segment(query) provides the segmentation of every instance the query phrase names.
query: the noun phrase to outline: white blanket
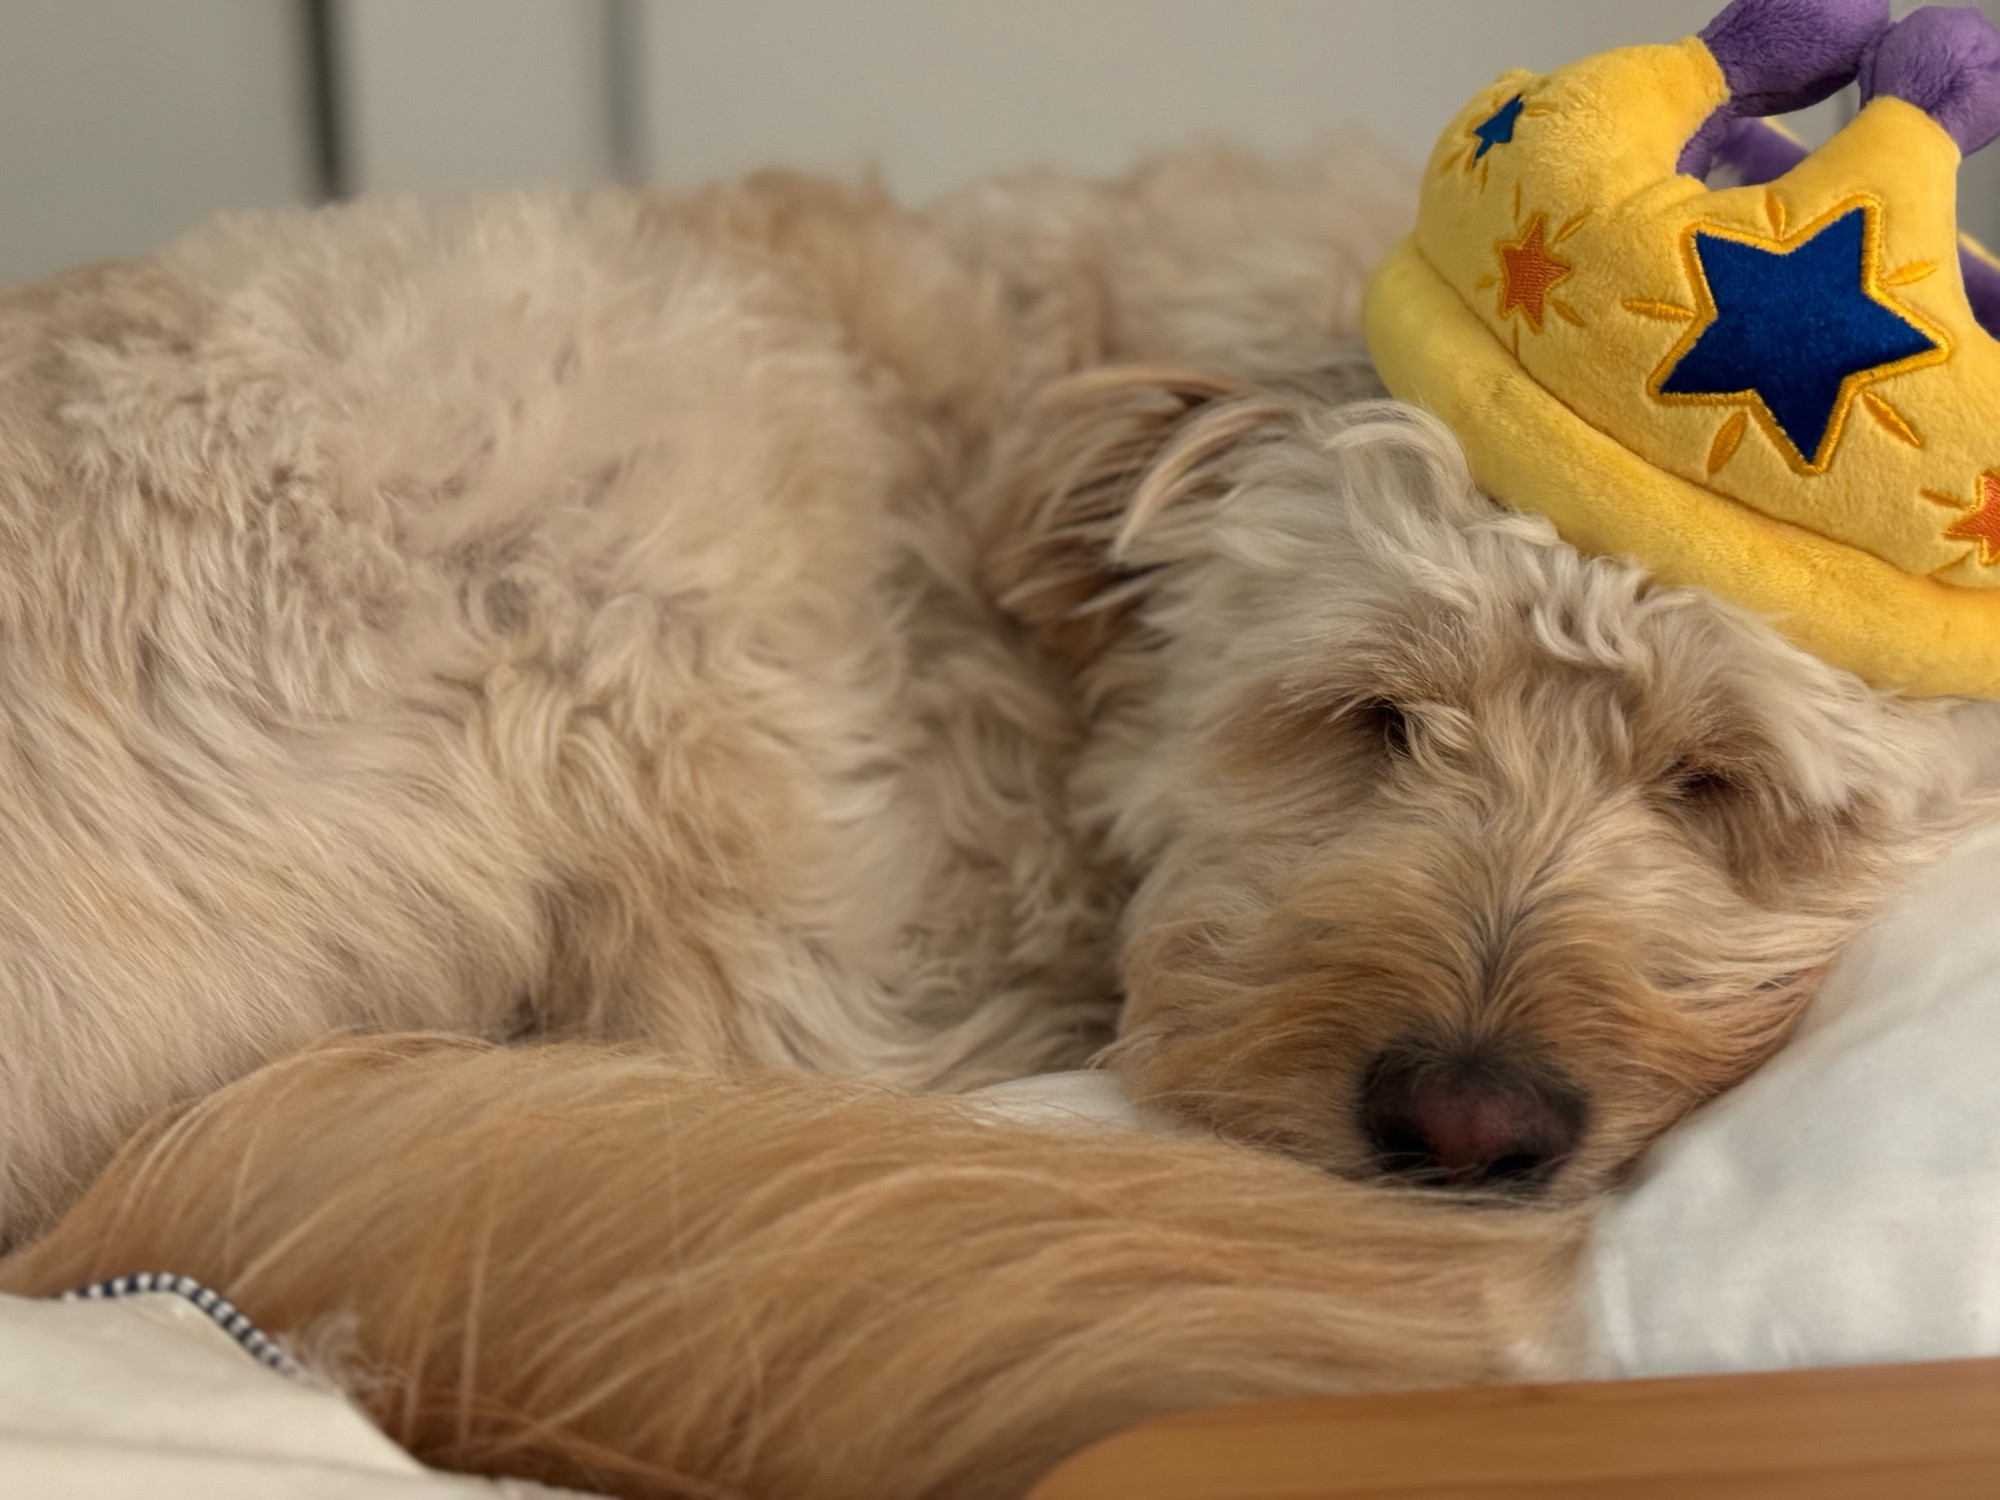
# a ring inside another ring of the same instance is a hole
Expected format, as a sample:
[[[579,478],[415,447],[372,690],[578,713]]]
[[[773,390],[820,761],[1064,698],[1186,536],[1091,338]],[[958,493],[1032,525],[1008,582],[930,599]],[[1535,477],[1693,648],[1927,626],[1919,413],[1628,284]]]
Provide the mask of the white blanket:
[[[563,1493],[522,1481],[485,1482],[426,1470],[376,1429],[340,1395],[262,1364],[192,1304],[177,1296],[157,1293],[102,1302],[44,1302],[0,1295],[0,1496],[31,1500],[467,1500],[525,1500]]]

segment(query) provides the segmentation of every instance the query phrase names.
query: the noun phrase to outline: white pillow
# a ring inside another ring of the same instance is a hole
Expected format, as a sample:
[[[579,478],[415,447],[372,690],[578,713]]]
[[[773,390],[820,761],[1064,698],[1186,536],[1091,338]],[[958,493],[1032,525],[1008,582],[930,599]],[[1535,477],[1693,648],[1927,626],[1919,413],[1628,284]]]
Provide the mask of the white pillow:
[[[1592,1364],[1600,1374],[1647,1375],[2000,1354],[2000,827],[1973,834],[1861,937],[1839,963],[1792,1042],[1759,1073],[1661,1138],[1630,1187],[1598,1223],[1581,1298]]]

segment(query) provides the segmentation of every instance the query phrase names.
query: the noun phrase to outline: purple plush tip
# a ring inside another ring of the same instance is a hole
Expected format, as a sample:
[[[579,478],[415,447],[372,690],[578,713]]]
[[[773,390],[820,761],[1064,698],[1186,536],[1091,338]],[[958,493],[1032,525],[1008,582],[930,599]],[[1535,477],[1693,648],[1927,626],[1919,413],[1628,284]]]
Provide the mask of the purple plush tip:
[[[1891,23],[1889,0],[1734,0],[1699,33],[1721,68],[1732,95],[1732,113],[1741,116],[1765,116],[1790,112],[1821,101],[1855,78],[1865,54]]]
[[[1892,27],[1863,61],[1859,77],[1862,99],[1891,95],[1918,106],[1939,123],[1968,155],[2000,136],[2000,31],[1976,9],[1926,6]]]
[[[1684,149],[1677,168],[1684,174],[1706,178],[1733,120],[1785,113],[1817,103],[1854,79],[1868,50],[1890,26],[1889,0],[1733,0],[1700,34],[1722,71],[1732,96],[1704,123]]]

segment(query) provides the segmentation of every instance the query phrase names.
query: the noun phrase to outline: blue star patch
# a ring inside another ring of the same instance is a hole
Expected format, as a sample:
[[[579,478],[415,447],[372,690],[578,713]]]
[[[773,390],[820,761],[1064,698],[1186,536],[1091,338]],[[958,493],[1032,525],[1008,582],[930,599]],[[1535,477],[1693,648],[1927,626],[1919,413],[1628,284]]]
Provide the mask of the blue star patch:
[[[1789,244],[1699,227],[1688,241],[1689,268],[1702,304],[1696,326],[1671,355],[1652,385],[1658,397],[1749,405],[1795,467],[1820,473],[1830,461],[1850,404],[1866,383],[1945,358],[1947,344],[1887,300],[1877,288],[1874,204],[1864,203],[1836,213]]]
[[[1495,113],[1473,128],[1471,132],[1479,141],[1471,160],[1478,163],[1496,146],[1511,143],[1517,123],[1524,109],[1524,96],[1517,93],[1503,104]]]

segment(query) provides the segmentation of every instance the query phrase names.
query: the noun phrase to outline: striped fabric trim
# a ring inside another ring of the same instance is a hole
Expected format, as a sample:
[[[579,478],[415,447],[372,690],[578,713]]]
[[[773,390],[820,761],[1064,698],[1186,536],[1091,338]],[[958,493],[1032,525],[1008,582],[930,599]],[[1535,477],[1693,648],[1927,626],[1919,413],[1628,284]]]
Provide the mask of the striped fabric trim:
[[[224,1297],[191,1277],[152,1272],[124,1275],[61,1293],[57,1300],[68,1302],[108,1300],[144,1294],[174,1294],[191,1303],[258,1361],[276,1372],[295,1378],[303,1377],[303,1370],[278,1344]]]

